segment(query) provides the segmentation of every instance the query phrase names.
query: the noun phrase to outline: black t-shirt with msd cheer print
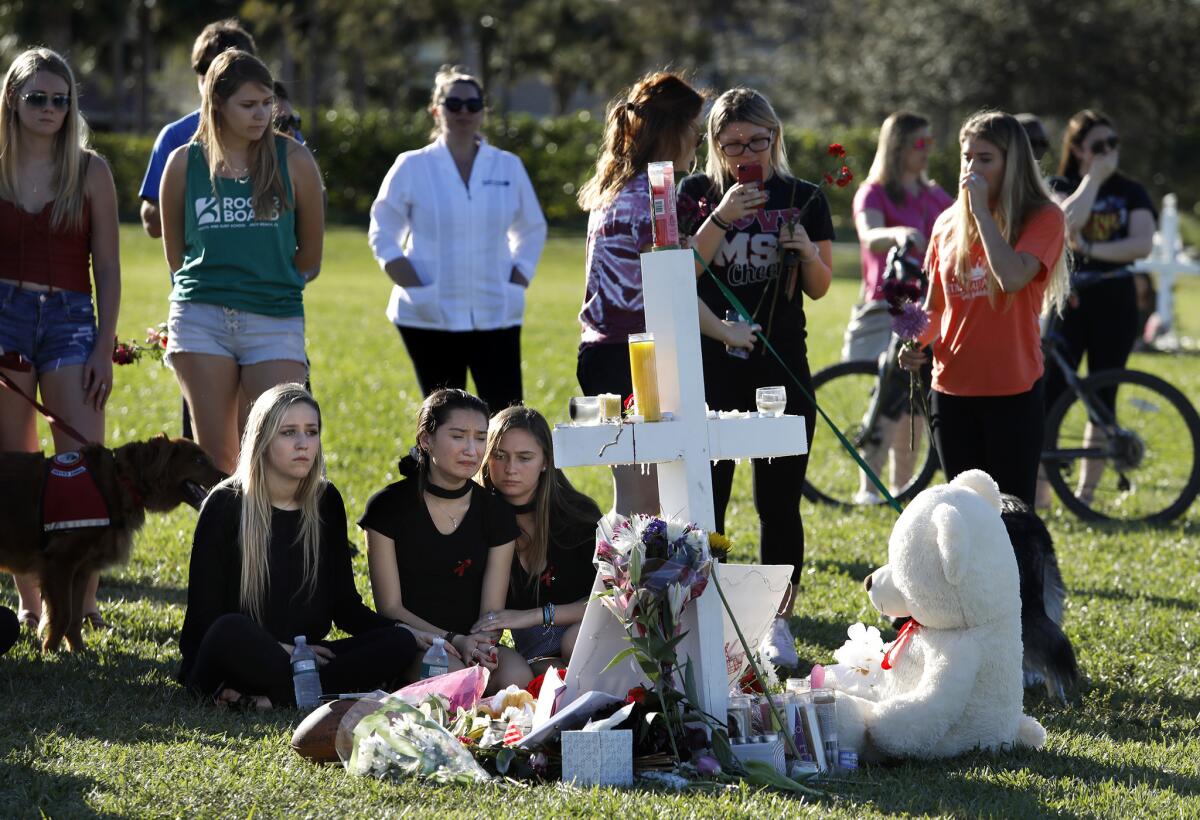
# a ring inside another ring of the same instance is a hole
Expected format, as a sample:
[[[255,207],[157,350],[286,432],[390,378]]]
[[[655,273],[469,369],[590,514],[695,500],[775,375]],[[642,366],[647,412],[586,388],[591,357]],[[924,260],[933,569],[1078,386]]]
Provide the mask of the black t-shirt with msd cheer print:
[[[805,212],[800,222],[813,242],[835,239],[828,201],[817,185],[788,176],[775,174],[763,184],[769,199],[761,210],[734,223],[717,250],[710,264],[711,270],[739,299],[773,344],[793,349],[797,343],[803,348],[805,336],[805,317],[801,290],[798,284],[793,299],[789,301],[786,294],[787,278],[778,241],[781,229],[796,213]],[[706,174],[695,174],[684,179],[679,186],[679,195],[695,202],[706,201],[708,213],[720,203],[721,196]],[[700,298],[721,318],[731,306],[708,274],[702,274],[697,285]]]

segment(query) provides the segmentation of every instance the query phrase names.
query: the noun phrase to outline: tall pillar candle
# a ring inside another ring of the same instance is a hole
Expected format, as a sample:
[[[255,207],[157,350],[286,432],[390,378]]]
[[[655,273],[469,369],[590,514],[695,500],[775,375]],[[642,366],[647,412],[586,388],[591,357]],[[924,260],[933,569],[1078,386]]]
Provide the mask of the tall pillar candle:
[[[653,333],[642,333],[628,335],[632,382],[635,402],[638,413],[648,422],[660,421],[661,416],[655,355],[655,345]]]

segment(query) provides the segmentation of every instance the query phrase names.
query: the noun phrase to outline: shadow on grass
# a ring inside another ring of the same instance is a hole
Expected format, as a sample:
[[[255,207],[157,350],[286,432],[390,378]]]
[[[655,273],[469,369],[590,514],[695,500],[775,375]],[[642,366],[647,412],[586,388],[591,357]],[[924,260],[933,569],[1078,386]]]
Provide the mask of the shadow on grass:
[[[29,817],[116,817],[120,815],[100,813],[85,801],[84,796],[95,788],[96,781],[85,777],[40,771],[29,766],[0,762],[0,804],[6,817],[20,818]]]
[[[1026,690],[1026,711],[1036,716],[1051,731],[1069,731],[1092,737],[1105,737],[1115,742],[1156,743],[1184,742],[1196,737],[1200,720],[1200,698],[1156,690],[1132,690],[1113,686],[1103,681],[1082,683],[1070,696],[1072,703],[1066,706],[1046,697],[1041,688]]]
[[[820,571],[826,571],[832,574],[840,574],[845,575],[856,581],[860,581],[880,567],[879,563],[874,564],[863,561],[850,561],[819,559],[814,559],[806,562],[808,566],[816,568]]]
[[[133,578],[127,576],[111,579],[105,578],[98,591],[101,605],[106,600],[123,599],[130,602],[150,602],[184,606],[187,600],[187,590],[184,588],[155,585],[152,579]]]
[[[1195,601],[1163,596],[1147,594],[1135,594],[1123,590],[1095,588],[1074,588],[1069,592],[1073,598],[1092,597],[1115,601],[1132,602],[1146,602],[1159,607],[1182,610],[1191,613],[1195,610]]]

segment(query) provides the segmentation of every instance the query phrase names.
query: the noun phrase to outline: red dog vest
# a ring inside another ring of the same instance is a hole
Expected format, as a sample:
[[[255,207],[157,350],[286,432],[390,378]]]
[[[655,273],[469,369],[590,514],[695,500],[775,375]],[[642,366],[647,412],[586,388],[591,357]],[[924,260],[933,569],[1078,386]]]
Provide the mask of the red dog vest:
[[[48,532],[107,526],[111,523],[109,508],[88,467],[86,460],[80,452],[66,452],[58,454],[51,459],[43,493],[43,530]]]

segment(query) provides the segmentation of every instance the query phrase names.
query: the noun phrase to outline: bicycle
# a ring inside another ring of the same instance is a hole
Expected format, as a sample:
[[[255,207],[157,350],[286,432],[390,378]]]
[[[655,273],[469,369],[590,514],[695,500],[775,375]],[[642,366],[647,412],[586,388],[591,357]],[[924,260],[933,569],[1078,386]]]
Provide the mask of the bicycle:
[[[1200,415],[1182,392],[1158,376],[1131,369],[1105,370],[1080,378],[1068,361],[1065,345],[1054,323],[1042,337],[1045,365],[1061,371],[1067,387],[1046,413],[1041,464],[1047,481],[1065,507],[1082,519],[1161,523],[1171,521],[1183,513],[1200,493]],[[842,432],[869,464],[878,463],[882,439],[880,418],[886,416],[889,393],[902,378],[907,395],[907,374],[898,367],[895,338],[883,362],[847,361],[820,370],[813,378],[816,400],[831,418],[849,420]],[[882,503],[882,498],[861,495],[861,470],[836,448],[814,448],[802,493],[808,500],[843,506],[859,506]],[[921,445],[911,477],[891,494],[899,501],[906,502],[927,486],[940,466],[932,440]],[[1115,397],[1113,412],[1103,398],[1107,394]],[[1081,288],[1097,279],[1076,282]],[[1097,472],[1100,481],[1088,487]]]

